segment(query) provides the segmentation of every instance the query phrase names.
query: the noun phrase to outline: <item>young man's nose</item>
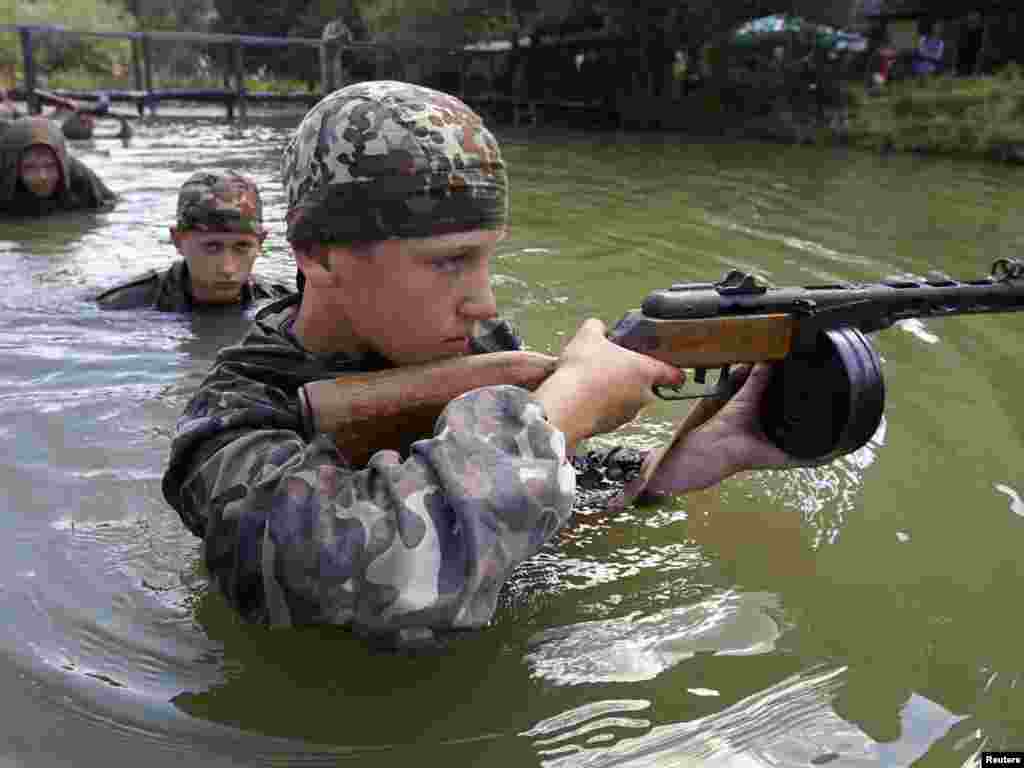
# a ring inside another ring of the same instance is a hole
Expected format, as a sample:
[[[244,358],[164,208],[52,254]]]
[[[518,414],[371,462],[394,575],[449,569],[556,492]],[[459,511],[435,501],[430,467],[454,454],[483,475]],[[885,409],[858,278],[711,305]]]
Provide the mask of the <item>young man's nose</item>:
[[[496,316],[498,312],[496,301],[491,285],[489,268],[483,268],[476,271],[470,280],[466,296],[459,309],[463,316],[476,320],[485,320]]]
[[[233,277],[241,271],[241,258],[234,254],[228,253],[223,256],[219,261],[219,265],[221,274],[227,277]]]

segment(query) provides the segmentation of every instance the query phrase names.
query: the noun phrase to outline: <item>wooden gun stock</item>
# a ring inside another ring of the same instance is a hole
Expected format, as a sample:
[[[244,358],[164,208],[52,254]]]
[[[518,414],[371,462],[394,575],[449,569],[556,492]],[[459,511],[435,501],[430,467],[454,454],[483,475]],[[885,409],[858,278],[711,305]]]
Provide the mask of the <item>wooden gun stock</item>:
[[[309,434],[331,433],[341,453],[355,466],[363,466],[375,452],[384,449],[393,449],[405,454],[413,441],[432,436],[436,420],[446,405],[460,395],[477,388],[501,384],[514,385],[533,390],[556,369],[558,358],[534,352],[509,351],[473,355],[431,363],[366,373],[354,373],[331,380],[314,381],[300,388],[300,404]]]

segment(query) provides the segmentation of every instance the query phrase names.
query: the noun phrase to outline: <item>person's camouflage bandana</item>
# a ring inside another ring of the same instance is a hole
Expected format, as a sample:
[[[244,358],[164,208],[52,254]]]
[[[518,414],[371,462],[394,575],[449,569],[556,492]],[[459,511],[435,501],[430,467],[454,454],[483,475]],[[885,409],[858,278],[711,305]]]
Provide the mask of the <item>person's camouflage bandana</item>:
[[[177,213],[177,227],[181,230],[193,230],[211,232],[231,232],[262,235],[262,206],[257,184],[249,178],[230,170],[222,172],[196,172],[184,183],[179,191]]]
[[[325,97],[303,118],[282,158],[282,179],[288,200],[287,239],[294,243],[353,243],[395,238],[424,237],[456,231],[502,228],[507,220],[507,176],[498,145],[477,114],[457,98],[428,88],[396,81],[372,81],[349,85]]]

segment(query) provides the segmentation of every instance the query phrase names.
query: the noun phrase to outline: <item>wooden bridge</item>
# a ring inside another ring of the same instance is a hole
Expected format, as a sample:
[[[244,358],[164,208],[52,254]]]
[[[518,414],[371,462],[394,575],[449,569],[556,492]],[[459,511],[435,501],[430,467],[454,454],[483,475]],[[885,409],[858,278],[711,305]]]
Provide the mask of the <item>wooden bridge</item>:
[[[491,87],[480,89],[466,75],[472,57],[495,57],[477,50],[349,41],[300,37],[278,37],[170,31],[115,32],[74,30],[54,25],[0,25],[0,31],[17,33],[20,37],[24,77],[23,86],[14,89],[14,98],[27,102],[30,113],[39,113],[46,94],[87,102],[108,98],[110,102],[133,103],[139,115],[155,114],[161,101],[183,101],[223,104],[228,119],[247,120],[248,105],[255,103],[297,103],[310,106],[340,86],[335,59],[346,51],[384,53],[396,66],[401,80],[410,57],[427,54],[457,57],[458,82],[446,87],[475,108],[509,117],[516,124],[541,122],[544,115],[559,112],[603,113],[617,122],[619,113],[613,99],[594,99],[542,97],[526,95],[521,88],[506,93]],[[87,91],[63,89],[40,90],[35,48],[42,35],[54,34],[130,41],[133,88]],[[154,46],[168,41],[223,46],[230,51],[224,88],[158,88],[154,82]],[[249,47],[298,47],[316,50],[319,62],[318,90],[285,93],[249,90],[246,85],[245,49]]]
[[[103,94],[113,102],[133,102],[140,116],[148,109],[153,113],[160,101],[167,100],[209,102],[225,104],[229,120],[237,113],[244,121],[249,102],[295,102],[311,104],[333,88],[327,57],[335,53],[339,43],[312,38],[292,37],[272,37],[169,31],[118,32],[73,30],[58,26],[0,25],[0,31],[17,32],[20,36],[24,78],[23,88],[15,89],[15,96],[24,100],[33,114],[40,112],[41,101],[38,95],[38,70],[36,64],[35,47],[40,35],[56,33],[70,36],[130,40],[134,89],[104,90]],[[153,66],[154,59],[153,48],[156,42],[181,42],[222,45],[230,50],[231,86],[224,88],[162,89],[154,87]],[[320,57],[321,93],[285,93],[248,91],[245,82],[245,47],[304,47],[317,49]],[[100,93],[57,89],[57,95],[78,100],[97,100]],[[347,47],[359,47],[367,44],[347,44]]]

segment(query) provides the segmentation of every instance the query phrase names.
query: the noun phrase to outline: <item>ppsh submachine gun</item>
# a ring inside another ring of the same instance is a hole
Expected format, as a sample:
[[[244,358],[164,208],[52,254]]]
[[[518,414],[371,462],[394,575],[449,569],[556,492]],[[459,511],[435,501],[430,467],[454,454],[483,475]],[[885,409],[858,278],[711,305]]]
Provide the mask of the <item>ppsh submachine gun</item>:
[[[728,395],[730,366],[768,361],[775,366],[759,412],[767,438],[795,459],[822,463],[863,446],[877,430],[885,407],[885,389],[880,360],[867,335],[903,319],[1024,310],[1024,261],[998,259],[987,277],[962,282],[943,276],[925,280],[888,279],[876,284],[838,284],[774,288],[741,271],[730,271],[719,282],[679,284],[648,294],[641,309],[628,312],[607,335],[619,345],[695,372],[694,380],[709,386],[703,394],[688,395],[668,386],[655,390],[663,399],[706,398],[679,426],[673,441],[711,417]],[[383,447],[404,452],[414,440],[430,436],[437,417],[450,400],[477,387],[507,383],[534,389],[557,367],[558,359],[541,353],[521,351],[487,353],[306,383],[299,391],[304,430],[309,434],[332,433],[340,451],[358,466]],[[707,381],[707,371],[719,370],[717,383]]]
[[[627,313],[608,336],[622,346],[695,371],[695,381],[705,383],[708,370],[719,369],[718,381],[702,394],[686,395],[673,388],[659,388],[658,394],[665,399],[722,396],[730,365],[770,361],[775,366],[759,412],[766,436],[786,453],[798,459],[824,461],[857,449],[866,443],[879,427],[885,404],[885,388],[880,359],[867,335],[889,327],[901,320],[1024,310],[1024,262],[1003,258],[994,262],[989,276],[963,282],[939,275],[920,281],[892,277],[876,284],[834,284],[779,288],[768,287],[749,274],[734,269],[716,283],[683,283],[649,293],[639,310]]]

